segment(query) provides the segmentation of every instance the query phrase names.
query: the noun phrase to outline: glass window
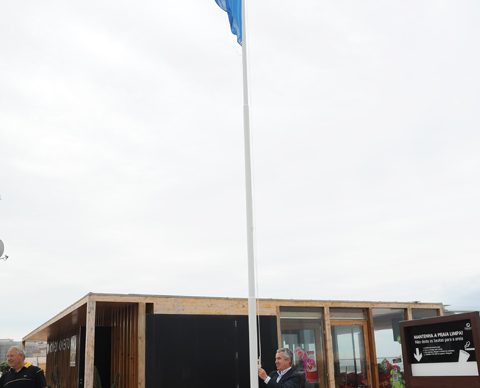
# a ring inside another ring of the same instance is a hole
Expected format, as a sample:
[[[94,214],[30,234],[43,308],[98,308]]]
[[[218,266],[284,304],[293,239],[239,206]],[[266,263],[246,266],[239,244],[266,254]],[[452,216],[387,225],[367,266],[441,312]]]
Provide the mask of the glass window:
[[[342,319],[346,320],[357,319],[367,319],[367,315],[365,309],[355,308],[330,308],[330,318],[333,320],[338,320]]]
[[[293,364],[304,371],[306,379],[306,388],[326,388],[326,370],[323,323],[323,309],[315,308],[310,309],[302,308],[281,308],[280,313],[281,339],[281,347],[289,348],[293,352],[294,356]]]
[[[423,309],[413,308],[412,311],[412,318],[415,319],[429,318],[438,316],[438,312],[437,309]]]
[[[405,388],[405,383],[403,373],[402,351],[400,340],[400,330],[399,325],[400,321],[405,320],[405,309],[374,308],[372,309],[375,344],[379,382],[381,388]]]
[[[334,360],[335,388],[364,388],[371,387],[367,365],[364,331],[364,325],[360,323],[354,324],[332,324],[332,340]]]

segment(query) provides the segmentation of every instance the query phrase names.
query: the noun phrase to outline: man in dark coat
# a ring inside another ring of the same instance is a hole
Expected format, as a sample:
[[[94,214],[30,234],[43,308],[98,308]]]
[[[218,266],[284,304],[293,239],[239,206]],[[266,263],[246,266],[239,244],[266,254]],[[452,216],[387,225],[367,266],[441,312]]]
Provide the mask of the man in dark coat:
[[[46,388],[47,386],[43,370],[25,361],[25,354],[23,350],[14,346],[7,351],[7,362],[10,368],[11,369],[0,376],[0,388]]]
[[[291,351],[287,348],[282,348],[277,350],[275,358],[275,363],[277,370],[268,375],[263,368],[259,368],[258,373],[259,376],[269,388],[304,388],[305,384],[305,376],[303,372],[292,367],[293,355]]]

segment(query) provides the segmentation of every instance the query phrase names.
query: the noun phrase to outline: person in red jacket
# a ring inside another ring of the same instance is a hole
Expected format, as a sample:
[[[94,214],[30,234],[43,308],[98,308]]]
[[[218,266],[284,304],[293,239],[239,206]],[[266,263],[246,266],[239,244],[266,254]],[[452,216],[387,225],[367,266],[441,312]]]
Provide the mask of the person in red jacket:
[[[259,368],[258,371],[259,376],[269,388],[304,388],[305,384],[305,375],[303,371],[299,371],[292,367],[293,358],[293,354],[289,348],[282,348],[277,350],[275,358],[275,363],[277,370],[268,375],[263,368]]]
[[[47,386],[43,370],[25,361],[25,354],[23,350],[14,346],[7,351],[7,362],[10,368],[11,369],[0,376],[0,388],[46,388]]]

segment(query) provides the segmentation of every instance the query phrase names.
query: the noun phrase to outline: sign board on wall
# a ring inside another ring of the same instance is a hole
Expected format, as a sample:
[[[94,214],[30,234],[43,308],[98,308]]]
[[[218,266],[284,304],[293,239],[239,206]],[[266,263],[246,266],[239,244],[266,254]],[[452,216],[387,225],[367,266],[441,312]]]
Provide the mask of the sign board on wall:
[[[69,353],[69,364],[72,368],[76,366],[76,358],[77,338],[76,334],[75,336],[65,338],[58,340],[53,340],[48,342],[47,347],[47,353],[65,352],[68,351]]]
[[[407,358],[408,356],[411,366],[412,376],[479,376],[475,351],[475,345],[472,333],[472,323],[470,319],[463,319],[461,320],[407,327],[405,329],[405,340],[408,351]]]
[[[76,365],[76,354],[77,336],[75,335],[70,338],[70,367],[75,367]]]
[[[459,387],[480,388],[480,317],[479,312],[467,313],[406,321],[400,323],[401,340],[404,365],[404,374],[407,388],[455,388]]]

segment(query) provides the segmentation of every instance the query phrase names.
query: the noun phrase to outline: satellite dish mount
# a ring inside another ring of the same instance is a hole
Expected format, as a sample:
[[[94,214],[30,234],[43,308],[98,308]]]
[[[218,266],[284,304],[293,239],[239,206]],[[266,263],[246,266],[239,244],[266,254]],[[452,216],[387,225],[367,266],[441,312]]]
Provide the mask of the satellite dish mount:
[[[8,256],[7,255],[3,256],[4,250],[4,244],[2,240],[0,240],[0,260],[7,260],[8,258]]]

